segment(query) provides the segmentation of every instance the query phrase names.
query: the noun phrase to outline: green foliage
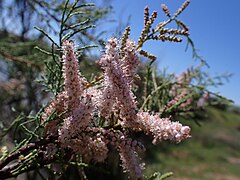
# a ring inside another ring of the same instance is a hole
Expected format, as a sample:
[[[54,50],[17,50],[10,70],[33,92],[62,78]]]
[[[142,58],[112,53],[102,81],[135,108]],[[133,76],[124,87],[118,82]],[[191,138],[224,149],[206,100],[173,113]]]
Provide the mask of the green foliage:
[[[162,174],[158,172],[157,172],[155,173],[149,177],[149,180],[162,180],[166,179],[174,174],[171,172],[166,173]]]

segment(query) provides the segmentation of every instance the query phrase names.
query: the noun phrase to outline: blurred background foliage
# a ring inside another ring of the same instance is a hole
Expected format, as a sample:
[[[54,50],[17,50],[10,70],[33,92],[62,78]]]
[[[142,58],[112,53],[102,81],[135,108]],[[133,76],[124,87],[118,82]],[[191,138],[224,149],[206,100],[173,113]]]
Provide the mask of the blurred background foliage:
[[[179,88],[176,80],[178,76],[174,74],[168,74],[164,69],[158,73],[154,68],[147,72],[147,60],[143,59],[139,71],[139,79],[137,79],[135,93],[139,101],[139,108],[146,110],[160,112],[163,117],[173,116],[175,120],[180,121],[192,127],[192,139],[177,145],[164,142],[155,147],[151,144],[151,140],[140,134],[135,135],[147,142],[146,153],[143,157],[147,163],[146,176],[158,171],[165,172],[174,171],[173,179],[240,179],[239,169],[240,165],[240,108],[234,106],[224,98],[207,90],[209,86],[222,84],[222,79],[228,77],[210,77],[200,69],[207,64],[201,61],[197,67],[190,67],[185,73],[191,78],[183,86],[188,89],[188,99],[191,95],[192,102],[186,107],[181,108],[170,105],[165,105],[177,95],[169,93],[174,87]],[[39,0],[0,0],[0,116],[1,155],[9,151],[22,140],[27,137],[23,127],[19,128],[20,124],[39,112],[54,94],[61,90],[60,84],[57,92],[51,91],[57,88],[55,82],[61,82],[61,79],[55,79],[51,82],[46,82],[47,76],[57,76],[59,72],[49,72],[48,67],[55,66],[52,56],[42,52],[52,52],[50,41],[40,32],[33,28],[33,26],[39,27],[56,39],[61,39],[58,34],[65,35],[61,31],[61,15],[64,8],[65,0],[53,0],[49,1]],[[73,37],[81,47],[88,45],[97,45],[101,50],[104,46],[104,40],[100,38],[102,34],[112,32],[100,32],[95,28],[83,28],[101,24],[114,14],[110,1],[97,1],[97,6],[90,5],[81,8],[81,11],[73,15],[72,19],[65,24],[66,30],[78,31]],[[100,54],[93,50],[79,51],[79,56],[81,71],[89,81],[100,76],[100,69],[95,63]],[[101,167],[110,171],[119,179],[127,178],[124,174],[119,175],[120,171],[116,166],[117,160],[113,157],[112,168],[101,165]],[[101,174],[98,169],[90,168],[91,172],[85,171],[93,179],[97,177],[101,179],[105,174]],[[67,169],[65,174],[72,174],[61,178],[75,179],[77,170],[73,167]],[[199,101],[206,92],[210,98],[199,108]],[[34,173],[26,173],[21,178],[33,179],[40,176]],[[80,32],[70,25],[86,22]],[[27,125],[28,129],[34,130],[34,122]],[[80,4],[95,3],[92,1],[82,0]],[[54,45],[57,50],[61,45],[61,40]],[[143,80],[149,75],[147,87]],[[120,24],[120,31],[122,31],[125,24]],[[184,103],[186,100],[178,104]]]

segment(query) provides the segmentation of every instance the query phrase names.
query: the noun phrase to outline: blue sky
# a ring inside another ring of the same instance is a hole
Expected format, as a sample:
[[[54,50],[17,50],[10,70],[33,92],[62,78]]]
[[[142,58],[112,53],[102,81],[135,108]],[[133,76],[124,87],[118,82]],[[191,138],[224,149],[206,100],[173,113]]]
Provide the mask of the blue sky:
[[[225,0],[192,0],[188,8],[180,15],[180,19],[190,28],[190,36],[193,40],[197,49],[200,49],[199,54],[207,61],[210,66],[210,69],[205,69],[213,76],[225,73],[234,73],[229,82],[226,82],[224,85],[217,88],[211,88],[212,91],[218,92],[222,95],[233,100],[236,104],[240,105],[240,85],[239,81],[240,75],[240,37],[237,32],[240,32],[240,1],[232,0],[227,1]],[[131,16],[130,22],[131,30],[131,38],[137,40],[142,29],[143,19],[143,9],[147,4],[149,7],[150,11],[156,10],[159,12],[157,20],[159,22],[166,19],[161,10],[161,4],[165,3],[173,14],[184,1],[185,0],[131,0],[112,0],[113,9],[115,12],[111,18],[117,20],[124,22],[126,22],[129,16]],[[192,58],[191,51],[185,52],[186,42],[184,40],[181,44],[169,43],[150,43],[145,46],[145,49],[150,51],[158,57],[157,64],[159,69],[164,67],[168,67],[168,72],[174,72],[178,74],[185,70],[189,66],[196,64]]]

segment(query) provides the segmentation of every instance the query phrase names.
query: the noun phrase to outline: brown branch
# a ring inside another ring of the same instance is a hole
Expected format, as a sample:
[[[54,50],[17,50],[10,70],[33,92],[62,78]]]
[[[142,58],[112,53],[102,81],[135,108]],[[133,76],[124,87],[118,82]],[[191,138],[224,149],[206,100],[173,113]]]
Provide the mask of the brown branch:
[[[10,165],[7,167],[1,170],[0,171],[0,179],[5,179],[13,177],[16,177],[21,174],[25,172],[30,172],[28,171],[34,170],[38,168],[41,168],[48,164],[55,162],[57,160],[57,156],[53,156],[47,159],[45,158],[44,157],[42,153],[41,152],[38,156],[37,163],[28,163],[30,164],[26,166],[28,167],[21,170],[17,173],[13,173],[12,171],[22,165],[22,161],[21,163],[20,161]]]
[[[24,155],[29,153],[31,150],[36,149],[40,149],[40,147],[46,145],[50,143],[54,143],[57,138],[53,136],[49,136],[44,139],[42,139],[36,142],[30,143],[25,146],[22,147],[16,151],[11,154],[10,154],[4,159],[0,161],[0,177],[2,177],[1,174],[4,173],[5,169],[8,164],[14,160],[18,159],[20,155]]]
[[[41,69],[43,68],[43,66],[30,61],[31,60],[27,60],[23,58],[15,56],[12,56],[12,55],[1,50],[0,51],[0,55],[4,57],[6,59],[12,61],[18,62],[26,65],[29,66]]]

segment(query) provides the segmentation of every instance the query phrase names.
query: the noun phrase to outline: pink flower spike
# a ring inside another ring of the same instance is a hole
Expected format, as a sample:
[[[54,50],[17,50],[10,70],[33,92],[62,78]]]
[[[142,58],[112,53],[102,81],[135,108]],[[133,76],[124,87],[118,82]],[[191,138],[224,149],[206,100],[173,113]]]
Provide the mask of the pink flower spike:
[[[81,75],[79,71],[79,66],[77,57],[76,52],[73,41],[67,41],[67,40],[63,42],[62,51],[63,49],[62,61],[63,59],[63,67],[64,85],[64,89],[66,92],[68,96],[68,106],[69,110],[73,110],[75,108],[79,105],[80,99],[79,99],[83,92],[86,87],[85,88],[86,81]]]
[[[140,162],[138,155],[136,151],[134,151],[134,149],[129,146],[124,145],[120,145],[119,149],[119,153],[121,161],[122,161],[123,172],[128,172],[130,175],[132,179],[140,179],[142,176],[142,172],[144,168],[144,164]]]
[[[182,141],[184,139],[191,137],[190,134],[190,130],[191,130],[189,126],[184,126],[178,122],[169,121],[171,120],[168,118],[159,118],[157,114],[155,115],[151,115],[147,112],[139,112],[138,115],[138,120],[139,128],[145,132],[147,134],[152,134],[154,138],[153,143],[155,144],[159,141],[165,140],[169,140],[174,141],[178,143]]]
[[[108,119],[113,113],[118,112],[120,117],[124,122],[131,121],[136,118],[136,104],[135,97],[132,91],[132,87],[133,77],[135,73],[138,63],[138,59],[136,55],[136,47],[133,41],[127,40],[127,46],[122,53],[118,45],[119,43],[116,38],[111,38],[106,46],[106,50],[104,55],[98,62],[101,67],[104,71],[104,79],[101,98],[99,98],[100,103],[99,104],[100,115]],[[120,54],[125,53],[122,60]]]

